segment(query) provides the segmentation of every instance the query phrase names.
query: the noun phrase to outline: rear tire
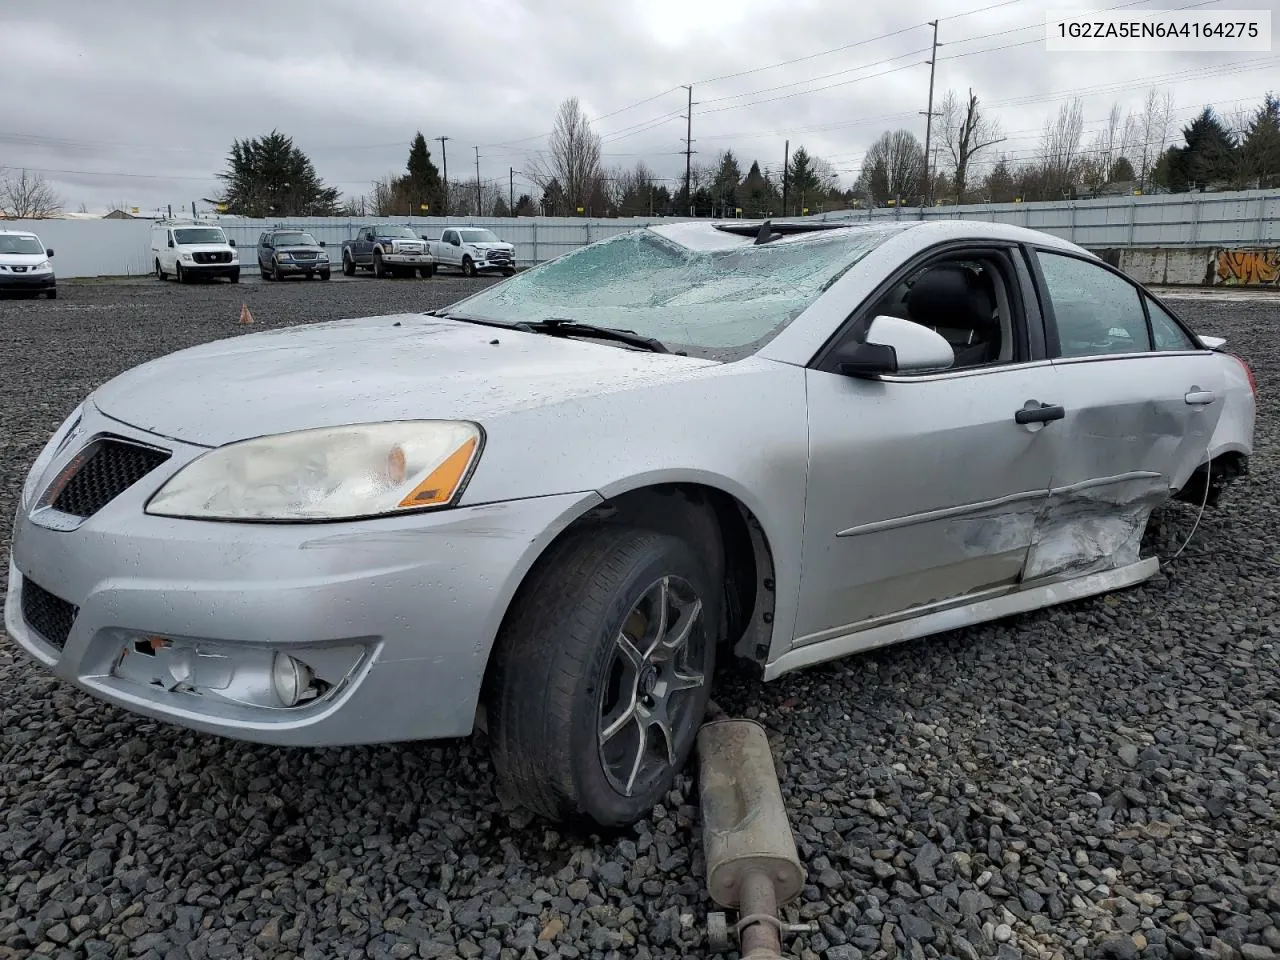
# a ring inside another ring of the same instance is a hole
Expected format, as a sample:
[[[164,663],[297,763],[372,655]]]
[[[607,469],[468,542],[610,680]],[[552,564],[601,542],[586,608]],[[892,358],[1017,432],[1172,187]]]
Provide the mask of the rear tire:
[[[158,258],[155,261],[155,272],[157,279],[163,282],[167,280],[167,276]]]
[[[708,702],[717,644],[722,633],[720,591],[700,556],[683,540],[653,531],[600,524],[575,531],[553,545],[526,579],[509,611],[496,644],[485,696],[493,759],[500,790],[538,814],[556,820],[585,820],[604,827],[632,825],[662,800],[689,757]],[[659,619],[666,598],[667,615]]]

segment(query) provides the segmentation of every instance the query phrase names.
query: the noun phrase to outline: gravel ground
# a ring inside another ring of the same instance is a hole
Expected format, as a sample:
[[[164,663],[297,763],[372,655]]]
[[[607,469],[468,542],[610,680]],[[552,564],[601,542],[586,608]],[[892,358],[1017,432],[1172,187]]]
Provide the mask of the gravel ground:
[[[811,876],[798,915],[819,929],[789,941],[792,954],[810,960],[946,957],[1263,958],[1280,955],[1280,580],[1277,433],[1280,428],[1280,302],[1193,300],[1183,309],[1203,331],[1226,335],[1255,368],[1261,395],[1254,469],[1203,522],[1184,554],[1158,578],[1131,591],[937,637],[808,671],[767,686],[730,676],[716,695],[722,706],[769,725],[801,853]],[[0,663],[0,958],[144,957],[153,960],[256,957],[669,958],[706,956],[698,930],[705,911],[694,792],[688,779],[637,829],[599,838],[562,835],[495,801],[483,748],[472,742],[311,751],[268,748],[203,737],[108,708],[52,680],[4,642]],[[136,363],[187,345],[247,331],[234,323],[243,300],[262,326],[439,306],[473,287],[466,280],[184,287],[146,282],[63,285],[58,302],[0,302],[0,541],[5,545],[24,471],[58,421],[94,386]],[[1190,529],[1194,509],[1166,511],[1150,540],[1167,555]]]

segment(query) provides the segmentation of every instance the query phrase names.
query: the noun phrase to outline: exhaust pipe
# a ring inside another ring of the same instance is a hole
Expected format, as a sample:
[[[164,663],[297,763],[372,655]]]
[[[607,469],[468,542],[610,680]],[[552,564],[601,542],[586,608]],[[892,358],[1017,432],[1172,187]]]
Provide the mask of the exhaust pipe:
[[[781,960],[783,926],[778,909],[801,895],[805,879],[787,817],[766,732],[760,724],[749,720],[717,720],[702,725],[697,736],[706,874],[709,895],[719,906],[737,911],[741,960]],[[722,914],[709,918],[709,940],[720,940],[719,950],[726,946],[727,931]]]

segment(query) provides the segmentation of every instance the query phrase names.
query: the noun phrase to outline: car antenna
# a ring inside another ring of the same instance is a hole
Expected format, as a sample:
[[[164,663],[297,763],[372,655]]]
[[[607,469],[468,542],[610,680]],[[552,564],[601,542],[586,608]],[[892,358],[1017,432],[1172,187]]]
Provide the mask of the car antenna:
[[[753,245],[761,245],[767,243],[771,238],[771,220],[765,220],[761,225]]]

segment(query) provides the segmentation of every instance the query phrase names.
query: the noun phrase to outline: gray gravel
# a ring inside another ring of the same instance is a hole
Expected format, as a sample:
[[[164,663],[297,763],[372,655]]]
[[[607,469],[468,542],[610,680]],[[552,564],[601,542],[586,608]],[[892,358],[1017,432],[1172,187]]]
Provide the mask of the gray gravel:
[[[1155,580],[1131,591],[946,635],[809,671],[768,686],[728,676],[716,696],[729,711],[758,717],[771,728],[793,824],[811,880],[797,914],[819,928],[790,942],[794,956],[835,960],[938,957],[1261,958],[1280,956],[1280,587],[1280,495],[1275,484],[1280,407],[1280,302],[1187,301],[1184,310],[1202,330],[1227,336],[1255,367],[1261,393],[1254,469],[1205,520],[1182,557]],[[150,960],[257,957],[669,958],[705,956],[697,928],[705,911],[694,792],[688,779],[637,829],[605,837],[566,837],[498,804],[482,746],[469,742],[307,752],[219,741],[135,717],[67,689],[4,644],[0,660],[0,958],[144,957]],[[0,302],[0,539],[5,547],[24,471],[56,424],[93,386],[136,363],[190,344],[247,332],[234,322],[244,300],[262,326],[437,307],[473,287],[466,280],[436,280],[187,287],[152,283],[62,285],[58,302]],[[1170,508],[1148,539],[1168,553],[1191,527],[1193,508]]]

